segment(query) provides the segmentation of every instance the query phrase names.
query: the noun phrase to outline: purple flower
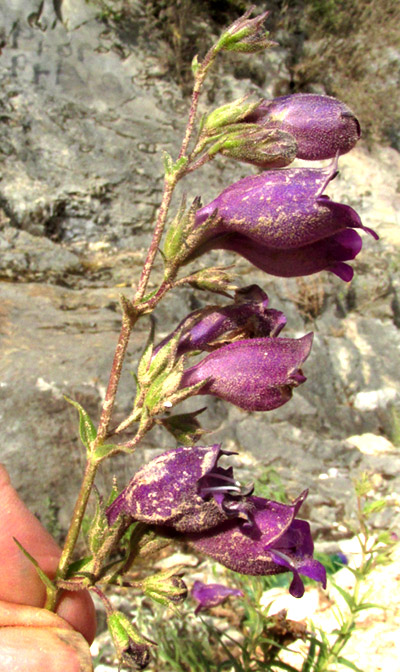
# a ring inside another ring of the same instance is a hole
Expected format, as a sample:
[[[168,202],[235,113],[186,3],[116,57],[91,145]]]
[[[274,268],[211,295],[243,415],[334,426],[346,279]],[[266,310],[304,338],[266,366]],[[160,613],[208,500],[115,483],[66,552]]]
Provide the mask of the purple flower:
[[[108,508],[106,513],[110,526],[115,521],[119,514],[123,513],[139,521],[154,525],[163,525],[171,527],[180,532],[191,532],[209,529],[233,516],[246,515],[237,511],[236,498],[242,496],[244,492],[248,494],[252,488],[243,490],[233,476],[232,467],[224,468],[217,466],[218,458],[224,453],[218,444],[210,446],[180,447],[158,456],[138,471],[128,485]],[[232,500],[235,505],[231,510]]]
[[[290,505],[286,505],[254,496],[247,497],[247,503],[253,505],[251,524],[228,521],[207,532],[187,536],[187,538],[196,549],[203,552],[230,569],[247,575],[268,575],[291,571],[294,576],[288,591],[295,597],[301,597],[304,593],[304,586],[299,574],[301,574],[320,582],[326,588],[326,571],[322,564],[313,558],[313,545],[309,524],[305,521],[296,519],[297,512],[307,495],[307,490]]]
[[[308,576],[325,584],[325,571],[322,565],[313,559],[313,546],[308,523],[295,517],[306,496],[306,491],[289,506],[251,495],[252,487],[242,488],[234,478],[232,468],[218,467],[218,459],[224,453],[218,445],[208,446],[182,447],[163,454],[139,470],[129,484],[106,511],[110,525],[121,514],[158,527],[167,535],[173,535],[178,532],[197,549],[209,555],[231,569],[245,574],[264,575],[291,571],[295,574],[289,591],[296,596],[302,596],[304,588],[299,573]]]
[[[360,125],[352,111],[343,103],[333,97],[314,94],[299,93],[280,97],[270,101],[266,100],[254,111],[245,118],[245,122],[256,123],[266,129],[278,129],[293,136],[297,143],[297,151],[296,156],[301,159],[316,160],[332,158],[338,154],[345,154],[353,148],[360,137]]]
[[[239,596],[243,597],[243,593],[241,590],[232,588],[221,584],[205,584],[199,581],[195,581],[191,592],[192,596],[198,603],[198,604],[195,610],[195,614],[202,610],[206,610],[221,604],[230,596]]]
[[[291,399],[292,389],[307,380],[300,369],[310,352],[314,334],[310,333],[299,339],[269,338],[259,338],[238,341],[222,347],[211,353],[197,364],[184,371],[180,384],[181,389],[204,381],[204,385],[198,390],[196,394],[209,394],[218,397],[249,411],[267,411],[277,408]]]
[[[225,249],[237,252],[268,273],[285,277],[307,275],[324,269],[330,270],[346,280],[352,275],[351,269],[342,262],[354,258],[361,249],[361,239],[354,229],[362,229],[377,237],[373,231],[363,226],[357,213],[349,206],[332,201],[322,192],[336,174],[336,167],[328,169],[294,168],[270,171],[254,176],[249,176],[230,186],[210,203],[196,212],[196,226],[200,225],[216,210],[218,216],[215,224],[206,229],[201,239],[188,260],[212,249]]]
[[[258,337],[276,337],[287,322],[283,312],[267,308],[269,301],[268,297],[258,285],[251,285],[236,292],[234,303],[223,307],[219,306],[212,306],[192,312],[179,324],[177,328],[162,341],[154,351],[154,355],[178,332],[182,332],[177,349],[177,357],[194,350],[212,351],[224,344],[240,339]]]

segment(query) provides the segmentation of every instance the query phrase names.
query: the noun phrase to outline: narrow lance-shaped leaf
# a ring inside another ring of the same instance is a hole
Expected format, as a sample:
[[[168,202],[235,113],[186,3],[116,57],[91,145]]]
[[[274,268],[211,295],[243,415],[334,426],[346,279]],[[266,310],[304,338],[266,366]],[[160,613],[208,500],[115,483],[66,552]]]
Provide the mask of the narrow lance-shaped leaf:
[[[72,405],[78,410],[79,414],[79,431],[81,440],[83,444],[89,452],[91,443],[95,440],[97,435],[97,431],[90,417],[83,407],[76,401],[64,396],[65,400]]]

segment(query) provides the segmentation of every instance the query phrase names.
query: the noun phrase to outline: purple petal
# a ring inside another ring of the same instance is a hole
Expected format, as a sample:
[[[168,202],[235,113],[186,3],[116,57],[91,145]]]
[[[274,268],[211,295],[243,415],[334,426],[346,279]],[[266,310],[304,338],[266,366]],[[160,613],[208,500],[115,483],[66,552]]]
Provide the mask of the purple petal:
[[[253,526],[240,525],[237,521],[223,523],[216,528],[200,534],[189,535],[188,539],[193,546],[234,571],[250,575],[267,575],[289,571],[293,572],[293,579],[290,589],[291,594],[297,597],[303,596],[304,588],[299,573],[326,584],[326,573],[324,567],[312,557],[313,545],[308,522],[294,519],[306,495],[304,492],[292,505],[286,505],[252,496],[247,499],[253,504]]]
[[[192,312],[179,324],[177,328],[162,341],[154,350],[154,354],[170,340],[178,331],[182,332],[177,351],[178,357],[186,353],[197,350],[211,351],[224,343],[240,339],[264,336],[276,337],[287,322],[282,312],[272,309],[268,309],[268,297],[258,285],[253,285],[237,291],[235,299],[235,303],[220,307],[214,306]]]
[[[148,524],[173,526],[177,531],[196,531],[212,527],[227,518],[213,497],[209,497],[207,501],[198,493],[198,483],[201,478],[215,469],[219,458],[223,452],[218,444],[210,446],[181,447],[167,452],[155,458],[137,472],[131,481],[106,511],[109,524],[113,523],[119,514],[123,513]]]
[[[341,262],[354,259],[362,247],[362,240],[358,233],[352,229],[346,229],[322,240],[293,250],[283,250],[271,249],[256,243],[245,236],[240,236],[236,234],[218,238],[213,241],[212,249],[223,249],[238,253],[249,261],[255,266],[268,273],[280,277],[293,277],[310,275],[323,270],[332,271],[347,280],[337,269],[348,269],[348,273],[352,275],[352,268]]]
[[[196,224],[200,224],[217,209],[219,218],[218,224],[205,233],[204,240],[217,237],[225,233],[235,233],[243,235],[269,248],[287,249],[300,247],[331,235],[347,226],[354,226],[353,221],[359,222],[358,215],[348,206],[344,206],[354,213],[353,220],[348,215],[344,220],[342,210],[336,211],[335,206],[341,205],[320,197],[321,191],[336,173],[336,167],[326,169],[294,168],[267,171],[259,175],[246,177],[225,189],[214,201],[196,212]]]
[[[299,370],[310,353],[313,337],[311,333],[299,339],[265,338],[239,341],[219,348],[196,365],[184,371],[180,387],[187,387],[202,381],[207,381],[198,393],[214,395],[249,411],[264,411],[276,408],[287,402],[292,397],[292,388],[305,380]]]
[[[193,598],[199,603],[195,610],[195,614],[202,610],[205,610],[217,606],[225,601],[230,596],[238,596],[243,597],[243,593],[241,590],[228,587],[221,584],[206,584],[196,581],[193,586],[191,593]]]

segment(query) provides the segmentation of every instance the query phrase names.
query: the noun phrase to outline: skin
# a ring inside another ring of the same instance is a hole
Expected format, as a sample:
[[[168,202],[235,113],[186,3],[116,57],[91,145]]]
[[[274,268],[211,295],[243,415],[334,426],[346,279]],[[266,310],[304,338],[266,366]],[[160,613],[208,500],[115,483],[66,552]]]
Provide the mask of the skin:
[[[89,672],[93,669],[89,647],[95,635],[96,622],[93,602],[87,591],[63,592],[55,614],[43,609],[46,597],[45,589],[33,566],[13,541],[13,537],[17,538],[24,548],[38,561],[41,568],[50,578],[54,577],[61,551],[54,540],[37,519],[25,506],[12,486],[5,467],[0,464],[0,509],[1,513],[0,542],[0,672],[44,672]]]

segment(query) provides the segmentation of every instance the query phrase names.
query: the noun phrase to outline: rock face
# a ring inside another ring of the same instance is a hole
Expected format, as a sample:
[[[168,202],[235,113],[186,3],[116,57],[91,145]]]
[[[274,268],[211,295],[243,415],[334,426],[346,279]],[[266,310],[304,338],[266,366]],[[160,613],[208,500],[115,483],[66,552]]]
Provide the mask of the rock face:
[[[75,0],[60,3],[17,0],[0,8],[5,44],[0,61],[0,151],[2,158],[0,189],[0,335],[1,343],[0,386],[3,445],[1,456],[27,503],[45,520],[50,506],[57,512],[60,528],[66,527],[78,485],[84,455],[78,441],[76,411],[64,401],[63,394],[78,400],[96,418],[104,391],[120,324],[118,297],[121,286],[128,296],[137,278],[162,190],[162,149],[175,156],[189,103],[169,76],[146,29],[144,2],[133,3],[132,32],[123,39],[100,22],[96,5]],[[341,176],[329,186],[329,194],[357,208],[366,224],[382,234],[379,243],[367,239],[351,286],[326,275],[295,282],[271,279],[252,269],[244,260],[237,260],[241,285],[257,281],[271,297],[271,306],[284,310],[288,318],[287,335],[300,335],[313,328],[316,334],[313,352],[304,369],[309,381],[295,392],[292,402],[274,412],[252,416],[211,398],[204,424],[215,430],[212,441],[224,440],[226,449],[238,449],[255,457],[261,470],[273,460],[293,493],[310,486],[309,509],[319,533],[333,536],[348,504],[353,474],[367,468],[382,474],[381,489],[399,482],[399,457],[362,450],[359,443],[347,444],[346,438],[371,434],[399,441],[400,385],[399,223],[396,184],[400,178],[400,155],[394,150],[380,147],[369,153],[363,146],[340,159]],[[230,183],[250,173],[250,167],[219,160],[187,181],[188,197],[202,194],[205,201]],[[179,289],[156,313],[162,337],[188,312],[207,302],[207,296]],[[133,370],[149,326],[143,321],[131,341],[115,419],[130,410],[134,391],[129,370]],[[222,73],[220,89],[215,93],[215,105],[242,95],[255,85]],[[116,459],[101,475],[107,480],[117,470],[122,484],[142,457],[132,461]],[[157,429],[145,440],[145,459],[174,443]],[[265,68],[285,78],[284,53],[280,50],[265,59]],[[233,260],[213,252],[214,263]],[[259,95],[271,95],[269,79]],[[196,266],[209,264],[211,255]],[[187,408],[199,407],[191,400]]]

